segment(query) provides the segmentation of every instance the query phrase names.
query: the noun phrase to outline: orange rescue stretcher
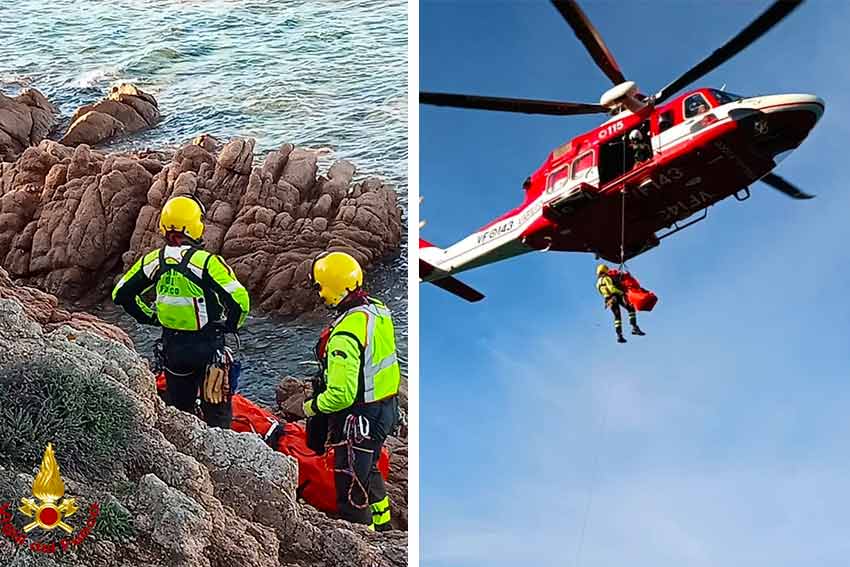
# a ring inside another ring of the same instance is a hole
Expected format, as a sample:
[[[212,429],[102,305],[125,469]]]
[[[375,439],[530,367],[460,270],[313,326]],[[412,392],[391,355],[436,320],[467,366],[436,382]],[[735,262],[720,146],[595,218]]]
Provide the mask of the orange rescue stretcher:
[[[307,438],[305,429],[297,423],[287,423],[283,422],[264,409],[237,393],[232,396],[232,410],[233,416],[231,428],[238,432],[255,432],[265,440],[272,427],[283,427],[283,434],[279,436],[274,449],[297,460],[299,468],[297,495],[309,504],[326,513],[337,514],[337,508],[335,495],[334,448],[328,448],[324,455],[319,455],[307,447]],[[389,451],[384,447],[379,458],[378,468],[386,481],[389,471]],[[163,372],[157,376],[157,388],[161,395],[165,390],[165,377]]]
[[[654,293],[641,287],[637,279],[632,276],[628,271],[621,272],[612,268],[607,274],[614,280],[616,285],[622,289],[625,293],[627,301],[639,311],[651,311],[657,303],[658,299]]]

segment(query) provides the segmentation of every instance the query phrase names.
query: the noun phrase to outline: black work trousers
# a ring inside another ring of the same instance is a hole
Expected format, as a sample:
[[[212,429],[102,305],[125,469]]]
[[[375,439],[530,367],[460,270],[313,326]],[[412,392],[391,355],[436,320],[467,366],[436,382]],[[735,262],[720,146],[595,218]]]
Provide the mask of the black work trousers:
[[[350,463],[348,447],[344,445],[335,447],[335,482],[337,507],[342,518],[350,522],[368,525],[372,524],[373,512],[369,505],[380,503],[387,495],[384,480],[377,467],[383,445],[387,437],[395,428],[397,417],[397,398],[390,399],[355,407],[331,416],[330,425],[330,441],[335,444],[345,440],[344,424],[349,413],[368,421],[369,437],[352,445],[353,463]],[[351,475],[350,470],[357,477],[359,485]]]
[[[165,330],[162,337],[165,368],[167,403],[182,411],[194,413],[197,399],[205,377],[207,365],[214,360],[216,350],[224,347],[223,336],[210,331],[188,332],[171,331]],[[212,427],[230,428],[232,417],[231,399],[228,394],[226,403],[210,404],[201,398],[201,408],[204,421]]]
[[[634,328],[637,326],[636,314],[636,310],[627,300],[624,295],[614,294],[608,299],[608,304],[614,316],[614,326],[618,333],[621,331],[622,326],[621,311],[621,307],[625,308],[628,312],[630,325]]]

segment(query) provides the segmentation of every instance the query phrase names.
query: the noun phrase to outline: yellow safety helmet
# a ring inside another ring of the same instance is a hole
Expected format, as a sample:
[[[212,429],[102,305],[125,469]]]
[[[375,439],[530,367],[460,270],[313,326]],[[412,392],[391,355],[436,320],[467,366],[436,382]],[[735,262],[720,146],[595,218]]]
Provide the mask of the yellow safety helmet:
[[[597,276],[608,272],[608,268],[607,265],[603,264],[599,264],[597,267],[596,272]]]
[[[161,213],[159,227],[160,232],[163,236],[168,232],[179,232],[194,240],[200,240],[204,231],[203,217],[205,213],[203,205],[194,196],[181,195],[170,199],[164,206]]]
[[[348,293],[361,287],[363,282],[363,272],[358,262],[349,254],[342,252],[326,252],[319,255],[313,262],[310,273],[310,277],[320,296],[327,306],[336,307],[345,297]]]

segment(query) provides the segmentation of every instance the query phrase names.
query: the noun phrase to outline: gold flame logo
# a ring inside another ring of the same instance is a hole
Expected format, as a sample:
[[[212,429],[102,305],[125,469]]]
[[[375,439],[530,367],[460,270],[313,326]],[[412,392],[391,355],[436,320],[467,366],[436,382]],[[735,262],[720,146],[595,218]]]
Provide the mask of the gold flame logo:
[[[64,483],[61,477],[52,444],[48,443],[41,464],[40,469],[33,483],[33,495],[37,501],[25,497],[21,499],[22,505],[19,510],[28,517],[34,520],[24,527],[24,531],[28,533],[36,527],[47,530],[51,530],[58,527],[70,534],[74,529],[62,519],[73,515],[77,510],[75,498],[63,498],[65,491]]]

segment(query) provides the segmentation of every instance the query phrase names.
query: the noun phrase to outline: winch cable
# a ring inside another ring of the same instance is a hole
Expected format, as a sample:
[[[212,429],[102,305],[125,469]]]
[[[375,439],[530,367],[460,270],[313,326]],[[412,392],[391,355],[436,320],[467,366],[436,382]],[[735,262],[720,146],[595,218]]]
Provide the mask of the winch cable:
[[[623,183],[621,190],[621,224],[620,247],[620,262],[619,269],[622,273],[625,267],[624,252],[625,230],[625,206],[626,194],[625,183]],[[624,171],[626,164],[626,137],[624,134],[622,147],[623,149],[623,162],[622,160]]]
[[[576,550],[575,563],[575,567],[580,567],[584,540],[591,506],[598,475],[600,455],[599,447],[603,446],[609,411],[609,404],[611,384],[611,380],[607,379],[605,387],[603,411],[600,429],[598,434],[599,442],[591,446],[595,448],[594,455],[587,501],[583,518],[579,541]]]
[[[626,195],[625,184],[621,190],[621,222],[620,255],[620,261],[619,270],[622,272],[625,266],[624,251],[625,229],[625,207]]]

